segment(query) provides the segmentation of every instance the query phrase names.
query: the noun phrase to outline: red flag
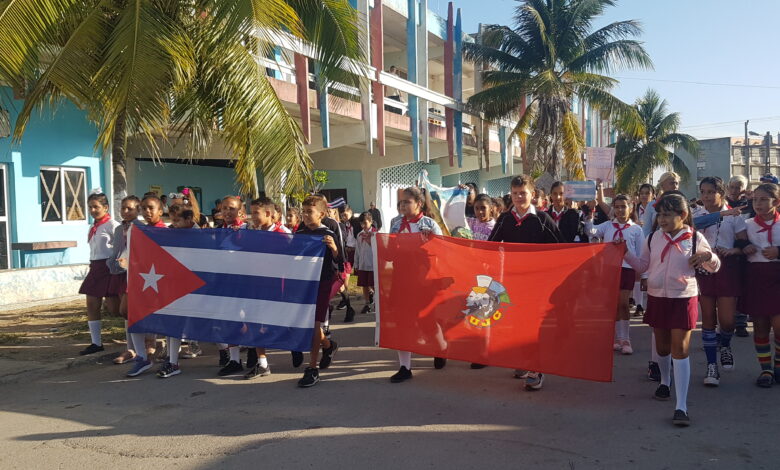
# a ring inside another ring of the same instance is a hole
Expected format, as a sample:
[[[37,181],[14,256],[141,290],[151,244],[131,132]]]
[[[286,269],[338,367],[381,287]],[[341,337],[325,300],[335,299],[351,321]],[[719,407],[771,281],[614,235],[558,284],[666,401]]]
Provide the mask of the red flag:
[[[380,346],[432,356],[510,368],[525,369],[576,378],[600,381],[612,381],[614,322],[618,299],[620,270],[625,247],[612,244],[509,244],[430,236],[426,239],[420,233],[392,235],[377,234],[378,309]]]

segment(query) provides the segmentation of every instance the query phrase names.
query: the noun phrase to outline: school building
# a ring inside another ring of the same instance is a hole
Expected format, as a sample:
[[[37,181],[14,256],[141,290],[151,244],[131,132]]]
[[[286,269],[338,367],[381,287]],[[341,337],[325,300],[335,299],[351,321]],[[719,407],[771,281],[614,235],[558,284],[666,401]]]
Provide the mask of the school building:
[[[447,186],[474,181],[481,190],[495,196],[508,193],[511,176],[522,172],[525,153],[511,133],[513,123],[489,124],[465,112],[464,102],[481,88],[478,68],[462,59],[462,45],[478,36],[462,32],[460,12],[451,1],[445,18],[428,10],[428,0],[350,0],[365,19],[362,33],[370,48],[370,63],[362,65],[370,86],[370,94],[336,84],[328,93],[318,93],[314,86],[316,76],[310,52],[293,39],[282,35],[272,57],[258,59],[287,110],[301,123],[316,170],[325,170],[329,178],[322,191],[331,198],[344,197],[355,211],[362,211],[374,202],[387,220],[396,215],[396,189],[414,184],[424,168],[433,183]],[[19,302],[19,293],[3,287],[38,281],[61,293],[75,293],[88,260],[86,197],[92,187],[112,188],[110,158],[95,154],[96,131],[82,112],[65,103],[53,117],[34,117],[20,145],[12,145],[6,132],[0,132],[0,269],[16,269],[15,281],[0,270],[0,304]],[[186,186],[194,188],[204,213],[209,213],[215,199],[238,192],[234,183],[233,163],[218,141],[201,158],[190,162],[183,146],[160,142],[162,161],[154,161],[141,143],[130,140],[128,147],[128,193],[142,194],[153,189],[165,195]],[[585,103],[575,100],[571,108],[578,115],[588,147],[606,146],[615,135],[606,122]],[[11,124],[16,114],[10,109]]]

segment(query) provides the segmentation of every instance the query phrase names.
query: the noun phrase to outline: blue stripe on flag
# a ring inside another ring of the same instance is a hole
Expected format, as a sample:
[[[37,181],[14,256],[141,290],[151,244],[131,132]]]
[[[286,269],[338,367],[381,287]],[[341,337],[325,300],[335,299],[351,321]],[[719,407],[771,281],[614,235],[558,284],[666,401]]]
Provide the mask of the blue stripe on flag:
[[[241,322],[198,318],[170,315],[152,314],[130,326],[129,331],[135,333],[153,333],[187,339],[275,349],[295,351],[310,351],[313,328],[304,328],[284,327]]]
[[[257,276],[251,276],[219,273],[195,272],[196,275],[206,282],[204,286],[192,293],[196,294],[237,298],[264,300],[300,304],[316,304],[319,281],[308,281]]]
[[[160,246],[164,246],[203,249],[212,249],[311,257],[320,257],[324,255],[325,247],[320,236],[298,234],[294,236],[272,232],[248,230],[216,229],[185,230],[138,226],[142,231]]]

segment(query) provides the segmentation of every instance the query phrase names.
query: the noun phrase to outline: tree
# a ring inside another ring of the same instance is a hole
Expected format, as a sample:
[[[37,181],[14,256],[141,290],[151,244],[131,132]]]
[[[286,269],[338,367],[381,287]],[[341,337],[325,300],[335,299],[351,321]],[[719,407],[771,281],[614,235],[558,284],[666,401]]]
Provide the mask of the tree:
[[[677,132],[680,124],[679,113],[668,113],[667,101],[661,99],[656,91],[649,89],[644,96],[636,101],[635,107],[642,121],[645,132],[638,136],[625,132],[618,126],[620,134],[614,146],[616,150],[615,162],[617,179],[616,190],[622,192],[633,192],[637,186],[651,179],[653,170],[658,167],[673,169],[684,180],[689,179],[689,172],[684,162],[672,149],[682,148],[694,156],[698,155],[699,148],[698,141],[690,135]]]
[[[167,139],[171,133],[187,138],[190,155],[196,158],[219,137],[235,160],[236,180],[246,194],[257,192],[256,170],[261,170],[267,180],[278,182],[279,189],[289,193],[305,186],[311,177],[311,159],[306,151],[301,130],[279,100],[256,57],[269,56],[281,36],[292,37],[314,47],[319,68],[321,90],[334,80],[353,86],[361,85],[358,76],[342,69],[344,58],[363,60],[357,13],[345,0],[1,0],[0,5],[0,80],[28,92],[14,129],[15,141],[21,140],[33,109],[66,98],[88,113],[100,130],[96,147],[112,154],[115,198],[126,194],[125,152],[128,136],[141,136],[155,157],[159,157],[158,139]]]
[[[615,22],[592,32],[592,23],[607,7],[615,5],[615,0],[522,0],[516,8],[514,29],[507,26],[489,25],[476,43],[463,45],[465,57],[484,66],[483,81],[486,89],[475,94],[468,101],[469,106],[484,113],[486,120],[510,119],[518,121],[513,131],[523,143],[528,142],[529,152],[537,167],[559,179],[564,168],[573,178],[584,178],[582,156],[586,145],[578,121],[572,109],[572,103],[576,96],[587,102],[593,108],[620,121],[625,128],[640,134],[641,125],[633,108],[609,93],[618,81],[605,75],[620,67],[651,68],[652,63],[641,42],[631,39],[642,32],[639,23],[633,20]],[[527,95],[531,101],[523,108]]]

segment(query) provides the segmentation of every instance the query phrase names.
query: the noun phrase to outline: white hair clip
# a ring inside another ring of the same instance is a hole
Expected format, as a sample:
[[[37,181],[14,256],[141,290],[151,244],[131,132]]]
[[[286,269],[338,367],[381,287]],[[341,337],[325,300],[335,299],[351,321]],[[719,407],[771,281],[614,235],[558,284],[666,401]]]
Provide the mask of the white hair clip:
[[[104,193],[101,187],[96,187],[98,188],[94,188],[90,191],[89,196],[100,194],[104,194]]]

